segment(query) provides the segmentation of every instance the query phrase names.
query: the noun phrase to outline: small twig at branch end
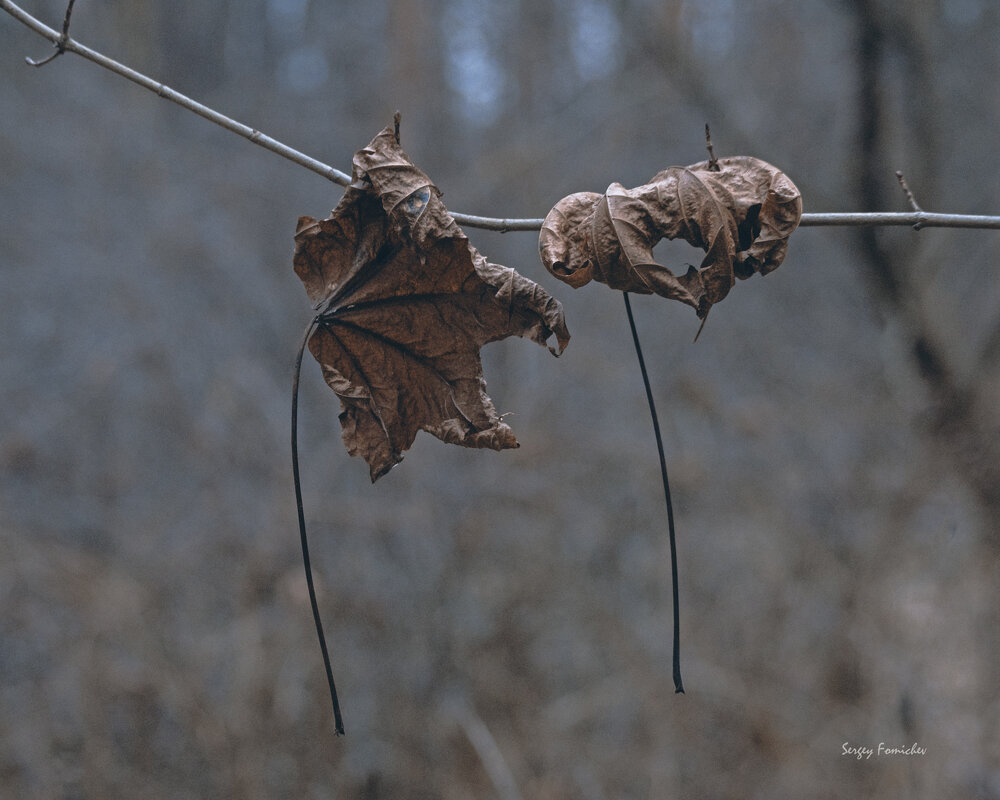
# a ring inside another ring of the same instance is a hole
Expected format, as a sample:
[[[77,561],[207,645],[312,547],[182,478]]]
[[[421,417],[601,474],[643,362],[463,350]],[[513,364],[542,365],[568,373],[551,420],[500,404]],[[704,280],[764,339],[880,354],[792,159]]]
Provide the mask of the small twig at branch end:
[[[45,65],[64,53],[66,49],[66,45],[69,40],[69,30],[72,11],[75,0],[69,0],[63,23],[61,34],[57,42],[53,43],[56,52],[41,60],[36,60],[29,57],[25,57],[25,62],[29,65],[35,67],[40,67]]]
[[[708,168],[711,171],[721,171],[718,161],[715,155],[710,133],[710,128],[708,123],[706,122],[705,127],[706,147],[710,157]]]
[[[925,213],[917,202],[914,195],[907,182],[902,171],[897,170],[895,174],[902,189],[912,209],[919,214]],[[918,220],[912,227],[918,231],[923,227],[922,223]]]
[[[65,51],[63,45],[56,45],[58,49],[56,52],[41,60],[36,60],[26,56],[24,60],[29,65],[35,67],[41,67],[50,62],[60,55]]]
[[[401,145],[400,134],[401,113],[398,109],[394,114],[393,118],[394,126],[394,134],[395,140],[397,145]]]
[[[902,171],[897,170],[895,174],[904,193],[913,210],[917,212],[922,212],[923,210],[917,202],[914,195],[907,182]]]

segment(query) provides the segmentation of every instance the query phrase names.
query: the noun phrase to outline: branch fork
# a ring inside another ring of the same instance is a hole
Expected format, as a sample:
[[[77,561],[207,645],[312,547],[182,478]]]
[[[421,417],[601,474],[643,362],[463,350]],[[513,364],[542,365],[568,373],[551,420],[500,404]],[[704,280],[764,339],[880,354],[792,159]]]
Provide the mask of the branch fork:
[[[925,212],[917,202],[913,193],[908,184],[902,171],[897,170],[895,173],[901,188],[914,212],[923,216]],[[922,221],[918,221],[913,224],[913,230],[920,230],[923,226]]]
[[[70,42],[69,31],[71,16],[75,0],[69,0],[64,19],[61,33],[56,41],[53,42],[56,52],[41,60],[36,60],[29,57],[25,57],[26,63],[34,67],[40,67],[46,65],[65,52],[67,44]]]

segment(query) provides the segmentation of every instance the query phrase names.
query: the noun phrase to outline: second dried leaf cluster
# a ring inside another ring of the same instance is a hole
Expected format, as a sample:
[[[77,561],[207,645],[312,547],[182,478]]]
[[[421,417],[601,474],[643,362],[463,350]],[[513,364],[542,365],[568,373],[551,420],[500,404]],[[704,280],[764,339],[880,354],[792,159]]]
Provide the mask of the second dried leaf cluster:
[[[789,236],[799,224],[802,208],[800,192],[786,175],[766,162],[750,157],[734,157],[702,162],[686,167],[670,167],[656,174],[648,183],[630,190],[614,182],[604,195],[588,192],[576,193],[560,200],[544,220],[539,242],[542,263],[554,276],[576,288],[594,279],[618,290],[646,294],[653,293],[691,305],[703,319],[712,305],[725,298],[737,278],[744,279],[755,273],[766,274],[782,264]],[[698,268],[691,266],[684,275],[676,275],[653,259],[653,249],[660,240],[680,238],[707,252]]]

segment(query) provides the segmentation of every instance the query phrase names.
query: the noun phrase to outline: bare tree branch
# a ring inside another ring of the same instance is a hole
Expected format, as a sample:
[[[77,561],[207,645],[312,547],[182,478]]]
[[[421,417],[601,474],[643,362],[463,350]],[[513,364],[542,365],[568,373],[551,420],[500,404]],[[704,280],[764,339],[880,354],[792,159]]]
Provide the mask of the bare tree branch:
[[[56,46],[57,52],[48,58],[37,62],[27,59],[33,66],[41,66],[64,52],[75,53],[210,121],[339,185],[346,187],[351,181],[351,176],[186,96],[157,81],[70,38],[68,32],[73,2],[69,3],[61,33],[49,27],[9,0],[0,0],[0,8]],[[799,226],[854,226],[863,227],[890,226],[935,227],[1000,229],[1000,216],[949,214],[916,211],[908,213],[885,212],[804,213]],[[540,230],[543,218],[496,218],[452,212],[454,220],[462,226],[504,232]]]
[[[63,51],[77,54],[211,121],[340,185],[347,186],[351,180],[350,176],[212,109],[98,52],[91,49],[45,25],[9,0],[0,0],[0,8],[41,36],[52,42]]]
[[[967,228],[992,229],[1000,229],[1000,216],[951,214],[922,212],[865,212],[819,213],[803,214],[799,226],[839,226],[872,227],[896,226]]]

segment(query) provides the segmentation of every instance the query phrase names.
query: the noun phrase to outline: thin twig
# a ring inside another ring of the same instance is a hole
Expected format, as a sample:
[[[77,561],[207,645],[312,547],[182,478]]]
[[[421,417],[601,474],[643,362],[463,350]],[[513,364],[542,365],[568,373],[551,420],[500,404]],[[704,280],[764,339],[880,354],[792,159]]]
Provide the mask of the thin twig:
[[[708,123],[706,121],[705,128],[706,147],[709,154],[709,162],[708,169],[711,171],[721,171],[718,161],[715,155],[710,133],[710,128]]]
[[[942,227],[955,228],[1000,229],[1000,216],[972,215],[922,212],[866,212],[820,213],[803,214],[800,223],[800,227],[841,226],[867,227],[896,226]]]
[[[42,37],[47,39],[63,52],[75,53],[222,127],[339,185],[347,187],[351,180],[350,175],[326,164],[186,96],[50,28],[9,0],[0,0],[0,8]],[[882,212],[808,213],[801,216],[800,227],[819,226],[898,226],[1000,229],[1000,216],[941,214],[920,211],[909,213]],[[543,218],[496,218],[452,212],[451,216],[462,226],[504,232],[541,230]]]
[[[35,60],[25,56],[25,61],[30,65],[36,67],[40,67],[51,62],[56,58],[64,53],[66,49],[66,45],[69,40],[69,31],[71,16],[75,0],[69,0],[65,14],[61,33],[57,41],[54,43],[56,47],[56,52],[41,60]]]
[[[216,111],[118,62],[71,39],[67,39],[63,44],[65,51],[79,55],[209,120],[338,184],[346,187],[351,180],[349,175],[321,162]],[[38,34],[58,44],[60,40],[60,34],[25,12],[9,0],[0,0],[0,7]]]
[[[901,188],[906,196],[908,201],[915,212],[922,213],[923,209],[919,205],[902,172],[898,170],[895,173]],[[919,230],[924,226],[919,222],[913,225],[914,230]]]
[[[913,193],[910,188],[902,172],[897,170],[895,174],[896,174],[898,181],[912,208],[916,212],[922,212],[923,210],[918,204]]]

